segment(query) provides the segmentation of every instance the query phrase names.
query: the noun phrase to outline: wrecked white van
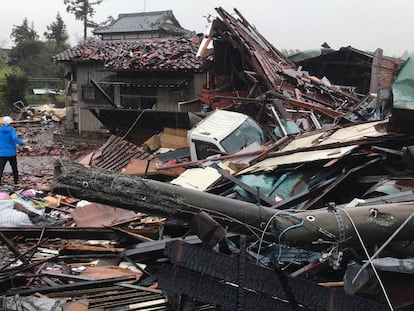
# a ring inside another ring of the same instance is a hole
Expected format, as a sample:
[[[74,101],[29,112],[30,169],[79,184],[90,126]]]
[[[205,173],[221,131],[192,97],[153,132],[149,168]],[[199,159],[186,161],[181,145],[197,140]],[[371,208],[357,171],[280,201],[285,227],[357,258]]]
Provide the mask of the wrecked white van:
[[[191,160],[194,161],[207,158],[209,156],[217,154],[232,154],[237,152],[255,142],[262,144],[269,140],[263,128],[250,117],[240,113],[223,110],[216,110],[191,129],[188,133],[188,141],[190,148]]]

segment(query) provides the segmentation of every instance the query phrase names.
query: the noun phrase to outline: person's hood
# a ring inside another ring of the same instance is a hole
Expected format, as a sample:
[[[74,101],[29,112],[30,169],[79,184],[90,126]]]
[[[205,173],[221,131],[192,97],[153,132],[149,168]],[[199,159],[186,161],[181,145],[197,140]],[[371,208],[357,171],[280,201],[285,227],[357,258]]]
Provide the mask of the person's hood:
[[[12,128],[6,125],[2,125],[4,126],[0,126],[0,133],[4,134],[12,131]]]

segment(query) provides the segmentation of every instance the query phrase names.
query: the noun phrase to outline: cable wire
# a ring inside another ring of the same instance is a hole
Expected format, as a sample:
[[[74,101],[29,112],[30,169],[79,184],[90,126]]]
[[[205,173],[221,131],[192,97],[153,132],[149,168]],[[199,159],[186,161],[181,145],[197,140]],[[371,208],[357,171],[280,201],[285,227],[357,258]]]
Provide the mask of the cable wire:
[[[383,244],[371,257],[371,259],[375,259],[390,242],[394,239],[407,224],[414,216],[414,212],[410,214],[404,221],[393,233]],[[354,283],[360,274],[369,264],[370,263],[364,263],[362,267],[360,268],[358,272],[355,276],[352,282]]]
[[[264,236],[270,224],[273,220],[274,218],[280,214],[287,213],[287,211],[285,210],[278,210],[267,222],[265,226],[261,236],[260,235],[259,246],[257,252],[256,264],[258,263],[259,259],[259,257],[263,240],[264,240]]]
[[[347,217],[351,223],[356,233],[360,243],[374,272],[374,273],[377,278],[381,288],[383,292],[389,307],[391,311],[394,311],[394,309],[389,298],[382,281],[381,280],[379,275],[370,255],[369,254],[367,249],[359,232],[359,231],[350,215],[349,214],[345,209],[337,209],[342,211]]]
[[[301,222],[297,224],[293,225],[290,226],[286,228],[279,234],[278,241],[279,246],[278,257],[277,256],[278,262],[280,259],[282,250],[281,241],[281,237],[287,232],[292,229],[297,228],[298,228],[304,225],[304,220],[301,220]]]

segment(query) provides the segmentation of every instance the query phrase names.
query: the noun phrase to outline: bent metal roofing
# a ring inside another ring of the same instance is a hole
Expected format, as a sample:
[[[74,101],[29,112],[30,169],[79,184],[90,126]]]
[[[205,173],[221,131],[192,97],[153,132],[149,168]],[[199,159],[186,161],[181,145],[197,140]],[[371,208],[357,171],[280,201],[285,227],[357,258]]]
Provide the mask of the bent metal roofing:
[[[128,40],[110,41],[90,41],[83,43],[54,56],[54,60],[60,62],[103,62],[106,69],[115,70],[146,70],[179,71],[202,71],[202,61],[196,57],[198,45],[191,40],[183,38],[164,38],[162,39]]]

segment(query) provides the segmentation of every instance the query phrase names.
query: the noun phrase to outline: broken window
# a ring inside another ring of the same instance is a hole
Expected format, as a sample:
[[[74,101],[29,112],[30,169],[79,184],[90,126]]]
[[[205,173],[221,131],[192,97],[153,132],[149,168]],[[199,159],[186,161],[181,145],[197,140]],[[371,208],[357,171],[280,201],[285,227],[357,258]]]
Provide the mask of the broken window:
[[[229,135],[221,141],[221,144],[227,152],[232,154],[237,152],[254,142],[259,142],[257,143],[262,144],[266,142],[266,136],[264,130],[255,122],[252,119],[248,118],[234,131]]]
[[[219,149],[217,146],[211,143],[205,142],[203,141],[193,140],[196,149],[197,159],[204,159],[210,156],[217,154]]]

